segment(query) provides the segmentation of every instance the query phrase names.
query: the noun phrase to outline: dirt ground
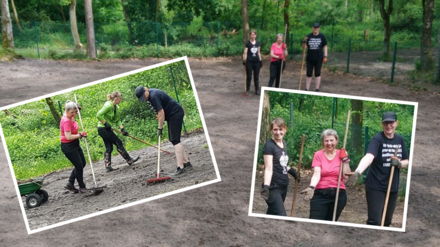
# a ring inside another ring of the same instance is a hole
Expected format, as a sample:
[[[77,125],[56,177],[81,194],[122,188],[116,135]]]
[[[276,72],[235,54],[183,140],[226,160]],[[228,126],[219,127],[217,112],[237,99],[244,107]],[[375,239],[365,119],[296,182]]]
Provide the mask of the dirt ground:
[[[248,216],[259,102],[260,98],[253,94],[249,97],[242,97],[243,85],[243,70],[240,60],[219,59],[203,60],[190,59],[190,65],[219,169],[222,182],[210,185],[73,223],[28,236],[24,224],[4,152],[0,149],[0,208],[0,245],[47,246],[177,246],[336,246],[440,246],[440,215],[438,211],[440,188],[438,157],[436,144],[440,133],[440,113],[438,109],[440,99],[437,94],[428,92],[414,92],[398,85],[391,86],[379,80],[323,71],[322,91],[343,94],[419,102],[419,106],[408,208],[406,233],[259,218]],[[154,59],[146,61],[131,60],[98,62],[50,61],[22,60],[11,63],[2,63],[0,67],[0,105],[2,106],[135,69],[162,61]],[[288,62],[281,86],[297,90],[301,64],[296,62]],[[269,71],[267,61],[261,71],[261,85],[267,85]]]
[[[149,147],[129,153],[133,157],[139,155],[141,159],[130,167],[120,155],[113,157],[112,162],[114,168],[121,168],[113,172],[106,172],[102,161],[93,163],[95,177],[98,187],[105,186],[104,191],[98,195],[94,195],[93,192],[75,194],[63,189],[73,169],[68,169],[64,171],[52,173],[45,177],[42,189],[46,190],[49,194],[49,200],[38,207],[25,209],[31,231],[43,227],[120,206],[147,198],[216,179],[216,174],[203,130],[198,133],[190,133],[182,137],[182,142],[194,168],[180,175],[175,175],[176,161],[172,145],[168,140],[161,145],[161,149],[171,152],[169,155],[161,151],[161,177],[171,177],[166,182],[153,185],[147,185],[146,180],[156,178],[158,155],[157,148]],[[95,187],[90,165],[84,169],[85,181],[88,188]],[[22,197],[23,204],[26,205],[26,197]]]

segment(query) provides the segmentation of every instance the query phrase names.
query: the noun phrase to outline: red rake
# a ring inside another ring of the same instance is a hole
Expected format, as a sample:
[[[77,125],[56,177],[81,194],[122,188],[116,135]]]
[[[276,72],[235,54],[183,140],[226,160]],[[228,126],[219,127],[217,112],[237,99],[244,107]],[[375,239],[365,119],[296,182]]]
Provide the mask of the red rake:
[[[159,183],[163,182],[170,179],[170,177],[160,177],[160,151],[161,137],[159,134],[158,149],[158,159],[157,172],[157,176],[156,178],[147,180],[147,185]]]

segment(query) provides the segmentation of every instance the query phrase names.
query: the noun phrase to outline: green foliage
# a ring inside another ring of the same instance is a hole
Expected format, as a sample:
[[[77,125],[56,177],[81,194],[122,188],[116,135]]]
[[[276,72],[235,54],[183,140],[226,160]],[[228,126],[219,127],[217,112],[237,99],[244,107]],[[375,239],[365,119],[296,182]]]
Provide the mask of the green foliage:
[[[105,148],[101,138],[97,132],[98,120],[95,115],[102,107],[106,100],[107,95],[114,91],[122,92],[123,100],[120,105],[123,126],[131,135],[153,144],[157,143],[157,120],[147,103],[139,103],[134,93],[135,88],[140,85],[152,88],[158,88],[166,92],[173,98],[177,100],[176,89],[180,103],[184,101],[188,112],[184,119],[185,125],[188,131],[202,128],[202,124],[187,70],[184,61],[171,64],[115,79],[51,97],[57,106],[58,100],[63,105],[68,100],[74,100],[74,94],[78,96],[78,101],[82,106],[81,116],[85,129],[88,134],[88,142],[92,159],[95,161],[103,159],[103,155]],[[44,99],[8,109],[14,114],[18,116],[17,120],[5,114],[0,114],[0,120],[15,173],[17,179],[25,179],[42,175],[52,171],[73,166],[60,150],[60,141],[59,124],[54,119]],[[146,147],[144,143],[119,135],[128,151],[138,150]],[[164,137],[168,136],[166,125],[164,131]],[[173,77],[176,86],[173,85]],[[76,120],[80,124],[78,116]],[[171,69],[173,73],[171,77]]]

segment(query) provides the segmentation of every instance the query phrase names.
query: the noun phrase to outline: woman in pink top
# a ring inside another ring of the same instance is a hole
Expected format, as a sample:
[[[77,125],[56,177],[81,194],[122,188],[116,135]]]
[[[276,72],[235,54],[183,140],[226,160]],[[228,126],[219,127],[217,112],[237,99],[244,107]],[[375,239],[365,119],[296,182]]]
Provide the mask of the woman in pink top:
[[[270,68],[270,74],[269,87],[272,87],[275,80],[276,80],[275,87],[279,88],[280,83],[281,69],[281,61],[283,61],[283,69],[284,71],[286,65],[285,60],[285,58],[288,54],[287,48],[285,44],[281,41],[283,41],[283,34],[278,33],[280,34],[277,34],[277,38],[276,42],[272,44],[270,52],[271,59]]]
[[[83,169],[86,164],[86,162],[83,151],[81,149],[79,140],[83,137],[87,137],[86,132],[79,133],[79,128],[78,124],[75,120],[75,116],[77,115],[78,108],[81,109],[77,104],[73,102],[68,100],[65,105],[65,113],[64,113],[60,123],[61,139],[61,147],[62,151],[69,160],[74,166],[68,181],[68,182],[64,188],[78,194],[78,189],[74,186],[75,178],[80,186],[79,192],[83,193],[87,192],[85,184],[83,180]]]
[[[321,138],[324,149],[317,151],[314,155],[312,163],[312,167],[314,171],[309,187],[300,193],[305,194],[305,199],[310,200],[310,219],[328,220],[332,221],[333,214],[340,167],[342,160],[343,162],[343,178],[341,179],[336,218],[337,221],[346,204],[347,198],[346,194],[344,180],[349,179],[345,174],[350,172],[349,159],[345,149],[336,149],[339,138],[337,132],[331,129],[327,129],[321,134]]]

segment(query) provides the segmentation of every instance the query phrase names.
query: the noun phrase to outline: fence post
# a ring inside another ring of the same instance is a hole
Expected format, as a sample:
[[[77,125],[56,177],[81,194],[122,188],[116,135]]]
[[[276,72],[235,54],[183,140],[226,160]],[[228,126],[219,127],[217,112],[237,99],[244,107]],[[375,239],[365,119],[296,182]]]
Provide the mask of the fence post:
[[[37,50],[38,55],[38,59],[40,59],[39,45],[38,36],[37,25],[37,21],[34,21],[35,34],[36,38]]]
[[[220,37],[219,32],[219,21],[217,21],[217,57],[219,57],[219,35]]]
[[[293,129],[293,103],[291,100],[290,105],[290,129]]]
[[[334,129],[334,122],[335,116],[335,112],[336,98],[333,98],[332,115],[332,127],[330,128]]]
[[[330,52],[332,52],[334,40],[334,18],[333,21],[332,28],[331,39]]]
[[[60,109],[60,115],[63,116],[62,109],[60,101],[58,101],[59,111]]]
[[[395,64],[396,60],[397,46],[397,42],[395,42],[394,45],[394,51],[392,64],[391,77],[390,83],[394,83],[394,78]]]
[[[158,26],[158,22],[155,22],[156,26],[156,30],[157,42],[157,57],[159,57],[159,41]]]
[[[93,24],[93,31],[95,38],[95,56],[97,59],[97,48],[98,50],[97,43],[98,43],[97,40],[96,32],[95,29],[96,31],[95,25],[95,21]]]
[[[351,44],[351,38],[349,38],[348,41],[348,51],[347,64],[346,73],[349,73],[349,66],[350,60]]]
[[[178,96],[177,89],[175,83],[174,74],[173,76],[173,71],[172,67],[168,67],[170,68],[170,72],[172,79],[173,84],[175,91],[177,101],[180,105],[179,97]],[[187,132],[184,121],[183,122],[183,126],[185,134],[187,133]]]
[[[369,128],[367,125],[365,128],[364,146],[364,156],[367,152],[368,146],[369,132]]]

